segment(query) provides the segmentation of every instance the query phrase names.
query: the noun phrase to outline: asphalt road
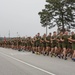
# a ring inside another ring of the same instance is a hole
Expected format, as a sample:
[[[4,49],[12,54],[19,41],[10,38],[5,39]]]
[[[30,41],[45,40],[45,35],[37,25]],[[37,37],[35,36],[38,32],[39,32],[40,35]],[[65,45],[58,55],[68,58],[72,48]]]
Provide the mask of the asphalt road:
[[[75,75],[75,61],[74,63],[71,59],[65,60],[64,60],[57,58],[53,57],[51,58],[50,56],[46,56],[33,54],[30,52],[25,52],[27,51],[23,52],[20,52],[16,50],[1,48],[0,49],[0,75]]]

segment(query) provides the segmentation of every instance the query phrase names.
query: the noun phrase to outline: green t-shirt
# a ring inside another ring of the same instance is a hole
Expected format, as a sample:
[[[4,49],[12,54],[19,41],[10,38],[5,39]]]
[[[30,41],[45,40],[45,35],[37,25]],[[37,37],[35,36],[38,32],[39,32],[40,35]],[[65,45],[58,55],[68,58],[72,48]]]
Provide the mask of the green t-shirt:
[[[51,42],[54,44],[57,44],[57,36],[52,36],[52,39],[55,39]]]
[[[62,41],[60,39],[62,39],[63,35],[59,35],[58,37],[57,35],[57,39],[59,39],[59,44],[60,43],[62,43]]]
[[[46,40],[50,41],[51,37],[52,36],[48,36],[47,35]]]
[[[75,40],[75,33],[73,36],[72,34],[72,39]],[[73,42],[74,43],[75,45],[75,42]]]
[[[40,43],[41,36],[37,36],[36,39],[37,37],[36,43]]]
[[[51,43],[51,36],[47,36],[46,39],[46,40],[50,42],[47,43]]]
[[[69,35],[63,35],[62,38],[63,39],[65,44],[68,44],[68,41]]]
[[[44,43],[45,43],[45,39],[47,39],[43,37],[41,38],[43,42]]]

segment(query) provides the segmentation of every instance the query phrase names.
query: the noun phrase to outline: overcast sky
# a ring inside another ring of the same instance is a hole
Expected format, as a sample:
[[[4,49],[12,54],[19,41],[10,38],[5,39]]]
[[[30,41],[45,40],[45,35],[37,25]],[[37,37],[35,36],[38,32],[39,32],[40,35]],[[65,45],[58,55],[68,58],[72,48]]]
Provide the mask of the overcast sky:
[[[11,38],[13,36],[18,36],[17,33],[17,31],[19,35],[22,36],[27,36],[25,35],[29,36],[33,36],[39,32],[40,32],[42,36],[44,32],[45,34],[46,29],[45,31],[45,28],[42,27],[40,23],[40,18],[38,14],[38,12],[42,10],[43,9],[45,4],[46,4],[45,0],[0,0],[0,36],[8,36],[10,30],[10,34]],[[47,31],[49,32],[51,31],[52,33],[55,29],[55,28]]]

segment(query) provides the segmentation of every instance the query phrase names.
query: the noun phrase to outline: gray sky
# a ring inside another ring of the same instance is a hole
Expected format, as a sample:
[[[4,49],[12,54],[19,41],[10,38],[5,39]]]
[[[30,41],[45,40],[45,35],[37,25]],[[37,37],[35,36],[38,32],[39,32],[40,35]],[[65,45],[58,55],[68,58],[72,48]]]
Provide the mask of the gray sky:
[[[40,20],[40,16],[39,18],[38,12],[42,10],[43,9],[45,4],[46,4],[45,0],[0,0],[0,36],[8,36],[9,31],[10,29],[10,36],[17,36],[17,31],[19,35],[22,36],[27,36],[25,35],[29,36],[33,36],[39,32],[41,33],[41,36],[44,32],[45,34],[45,28],[41,27]],[[52,32],[57,29],[54,28],[50,30],[47,31],[50,32],[51,31]]]

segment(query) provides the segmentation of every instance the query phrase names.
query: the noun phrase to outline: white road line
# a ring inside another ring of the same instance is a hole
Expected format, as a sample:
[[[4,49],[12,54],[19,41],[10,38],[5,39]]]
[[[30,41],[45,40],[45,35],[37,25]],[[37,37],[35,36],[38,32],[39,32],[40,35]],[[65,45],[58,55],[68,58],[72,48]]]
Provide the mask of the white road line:
[[[13,57],[4,53],[0,52],[0,54],[4,55],[17,61],[24,64],[36,69],[46,73],[50,75],[57,75],[53,73],[52,73],[41,68],[37,67],[33,65],[23,61]]]

